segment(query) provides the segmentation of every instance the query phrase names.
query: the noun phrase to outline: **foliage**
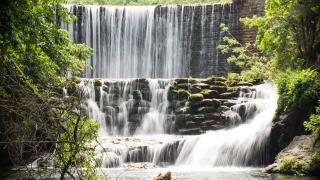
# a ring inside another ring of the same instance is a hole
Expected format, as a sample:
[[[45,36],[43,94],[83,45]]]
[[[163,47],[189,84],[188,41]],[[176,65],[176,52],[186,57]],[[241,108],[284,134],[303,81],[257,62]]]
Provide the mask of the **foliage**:
[[[247,81],[252,82],[258,79],[265,79],[269,77],[267,73],[270,68],[267,58],[261,54],[253,44],[247,43],[244,45],[237,41],[235,37],[230,33],[229,28],[225,24],[221,24],[220,27],[221,31],[224,35],[223,40],[217,48],[224,54],[231,54],[228,58],[228,63],[233,63],[242,69],[241,73],[241,77],[238,78]],[[230,76],[236,77],[234,72]]]
[[[292,71],[284,72],[280,74],[277,80],[277,85],[279,96],[278,102],[279,108],[285,110],[297,108],[302,110],[306,112],[311,112],[316,102],[319,97],[320,83],[318,74],[315,70],[305,69],[307,70],[296,71]]]
[[[68,0],[67,2],[70,4],[90,4],[109,5],[156,5],[161,4],[159,5],[172,4],[196,4],[215,3],[224,3],[231,2],[231,0]]]
[[[77,176],[89,178],[94,175],[94,167],[91,163],[94,157],[89,142],[96,138],[97,125],[86,117],[84,111],[81,107],[81,94],[70,94],[70,98],[63,98],[62,87],[74,86],[73,77],[81,75],[85,60],[90,56],[90,49],[83,45],[73,43],[68,32],[64,30],[55,22],[59,19],[69,23],[74,17],[68,14],[62,4],[66,1],[60,0],[5,0],[1,2],[0,11],[0,105],[0,140],[8,144],[1,145],[0,150],[6,150],[13,165],[26,165],[37,158],[48,160],[54,157],[60,169],[62,180],[66,173],[73,177],[74,169],[82,168],[86,171],[77,171]],[[85,156],[86,152],[90,156]]]
[[[281,1],[277,0],[267,0],[265,4],[265,16],[262,17],[245,18],[241,21],[250,27],[258,27],[257,43],[258,47],[267,57],[271,58],[276,69],[281,70],[286,70],[288,69],[293,70],[311,67],[319,63],[319,59],[317,57],[320,51],[320,2],[317,0],[310,0],[306,1],[302,0],[285,0]]]
[[[284,158],[283,159],[279,165],[278,163],[278,167],[280,171],[284,173],[293,174],[293,170],[294,164],[295,162],[293,157],[289,156]]]
[[[310,159],[306,159],[300,158],[293,156],[289,155],[284,157],[281,161],[277,166],[277,171],[283,173],[287,174],[306,175],[316,175],[319,173],[320,167],[319,165],[320,161],[320,153],[317,151],[316,151],[312,153]]]
[[[309,119],[309,120],[304,122],[304,126],[305,126],[307,130],[314,132],[318,131],[319,129],[320,131],[320,107],[319,105],[316,109],[316,113],[311,115]]]
[[[55,168],[58,168],[63,178],[66,173],[74,179],[78,179],[74,175],[75,173],[79,177],[92,179],[96,178],[95,173],[95,148],[91,143],[97,138],[97,134],[98,128],[97,123],[92,120],[89,120],[86,116],[86,111],[75,111],[71,113],[60,109],[66,109],[64,108],[59,109],[61,110],[57,110],[63,119],[61,119],[61,123],[63,123],[62,129],[65,129],[59,135],[59,139],[61,142],[55,150],[54,156],[55,164],[54,162]],[[69,97],[70,101],[78,102],[78,105],[81,106],[80,99],[73,97]]]

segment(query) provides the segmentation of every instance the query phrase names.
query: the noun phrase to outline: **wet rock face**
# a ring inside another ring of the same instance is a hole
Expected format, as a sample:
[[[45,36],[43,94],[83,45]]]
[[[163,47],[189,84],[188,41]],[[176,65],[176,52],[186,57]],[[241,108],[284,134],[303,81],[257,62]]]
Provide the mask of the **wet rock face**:
[[[227,86],[227,80],[222,77],[212,77],[205,79],[177,79],[172,81],[168,96],[170,103],[168,111],[176,115],[175,124],[175,132],[182,135],[189,134],[199,134],[209,130],[217,130],[229,127],[234,124],[233,120],[227,117],[228,116],[224,113],[233,109],[231,107],[237,104],[233,101],[238,98],[241,92],[245,93],[249,93],[253,90],[245,87],[243,88],[236,84],[231,87]],[[244,113],[247,110],[242,108],[241,111],[234,113],[241,113],[236,117],[246,118]]]
[[[273,162],[275,159],[276,155],[292,141],[295,136],[299,136],[303,134],[305,134],[305,129],[303,125],[303,121],[307,118],[306,114],[300,110],[294,109],[296,110],[291,110],[286,112],[284,111],[276,110],[278,111],[275,116],[274,120],[274,123],[270,133],[270,141],[269,146],[270,156],[269,163]]]
[[[135,79],[131,80],[95,80],[91,81],[95,95],[94,97],[100,110],[104,113],[104,121],[107,127],[107,131],[113,134],[123,135],[134,134],[146,126],[146,121],[150,121],[148,132],[154,132],[154,128],[159,128],[159,126],[164,126],[164,130],[157,133],[192,134],[200,134],[206,131],[223,129],[237,124],[238,119],[245,119],[249,117],[245,112],[249,111],[241,106],[235,106],[236,100],[239,96],[240,92],[250,94],[253,90],[247,87],[241,87],[234,83],[231,88],[224,77],[211,77],[206,79],[193,79],[183,78],[164,81],[160,80]],[[152,121],[160,120],[156,118],[163,118],[160,124],[152,124]],[[232,112],[238,114],[232,118],[229,117],[228,112]]]
[[[320,175],[320,159],[319,148],[315,144],[311,136],[302,135],[300,136],[296,136],[289,145],[278,154],[275,159],[275,162],[264,169],[265,172],[272,173],[297,174],[298,175]]]

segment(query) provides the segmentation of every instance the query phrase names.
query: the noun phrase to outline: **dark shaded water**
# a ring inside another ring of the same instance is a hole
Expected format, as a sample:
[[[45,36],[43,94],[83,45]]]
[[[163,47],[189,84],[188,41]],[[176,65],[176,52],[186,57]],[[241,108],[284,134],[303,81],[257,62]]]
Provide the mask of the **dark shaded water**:
[[[109,179],[114,180],[114,179],[121,180],[148,180],[152,179],[160,173],[163,172],[171,171],[173,176],[180,180],[221,180],[219,179],[228,180],[315,180],[320,179],[320,177],[302,177],[296,176],[278,175],[276,174],[272,175],[261,172],[261,169],[239,168],[212,168],[208,169],[186,168],[177,168],[161,169],[161,168],[141,170],[142,169],[136,170],[128,170],[122,169],[116,168],[118,169],[106,169],[102,171],[107,174]]]

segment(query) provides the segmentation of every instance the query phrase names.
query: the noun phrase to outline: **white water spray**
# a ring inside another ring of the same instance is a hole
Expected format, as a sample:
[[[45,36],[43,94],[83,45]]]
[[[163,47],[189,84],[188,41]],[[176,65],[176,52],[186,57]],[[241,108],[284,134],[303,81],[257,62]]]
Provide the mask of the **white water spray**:
[[[211,131],[199,136],[187,138],[182,145],[180,153],[176,163],[177,165],[204,166],[212,167],[213,166],[244,166],[248,164],[255,152],[261,150],[265,145],[270,133],[272,123],[272,119],[277,106],[277,94],[273,86],[269,84],[265,84],[263,85],[255,86],[256,91],[251,92],[251,97],[240,97],[239,100],[248,100],[246,108],[246,114],[254,113],[251,119],[247,120],[247,122],[235,128],[227,130]],[[250,112],[253,103],[257,110],[252,112]]]

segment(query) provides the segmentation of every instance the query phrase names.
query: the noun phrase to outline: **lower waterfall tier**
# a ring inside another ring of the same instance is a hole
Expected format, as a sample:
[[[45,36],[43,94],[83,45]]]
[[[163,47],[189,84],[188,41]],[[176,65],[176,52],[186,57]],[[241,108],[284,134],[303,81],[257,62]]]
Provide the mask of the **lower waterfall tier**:
[[[97,167],[115,167],[132,166],[137,163],[148,167],[173,165],[180,166],[210,167],[217,166],[258,166],[265,163],[266,145],[270,132],[272,119],[276,106],[277,95],[272,85],[266,84],[255,86],[245,83],[231,86],[222,78],[213,77],[206,79],[175,79],[171,80],[157,79],[96,80],[88,79],[83,79],[78,90],[85,92],[87,98],[88,114],[100,123],[100,134],[99,145],[97,149],[98,155]]]

